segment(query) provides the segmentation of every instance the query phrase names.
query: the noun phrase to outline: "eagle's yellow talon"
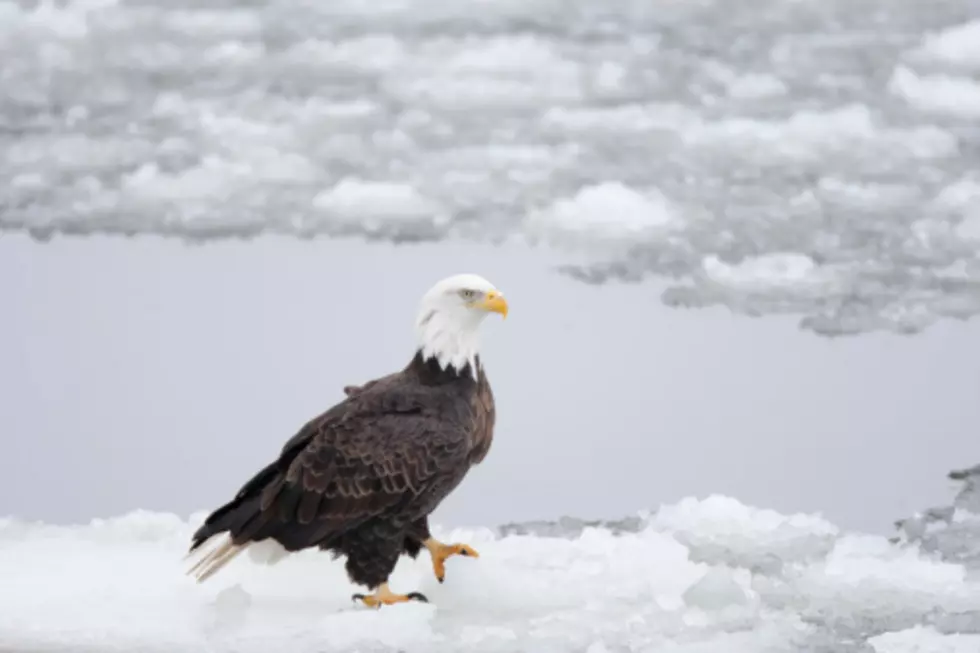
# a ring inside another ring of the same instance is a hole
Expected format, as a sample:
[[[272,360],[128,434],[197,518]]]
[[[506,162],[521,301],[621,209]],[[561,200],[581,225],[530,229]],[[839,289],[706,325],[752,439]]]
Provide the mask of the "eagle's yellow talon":
[[[404,595],[396,594],[391,591],[385,582],[372,595],[356,594],[352,595],[352,600],[361,602],[368,607],[379,608],[383,605],[393,605],[399,603],[414,601],[427,602],[429,601],[422,593],[414,592]]]
[[[464,544],[457,544],[447,545],[430,538],[423,543],[430,553],[434,574],[440,583],[444,582],[445,572],[445,561],[450,557],[454,555],[460,555],[475,558],[479,557],[478,552],[468,545]]]

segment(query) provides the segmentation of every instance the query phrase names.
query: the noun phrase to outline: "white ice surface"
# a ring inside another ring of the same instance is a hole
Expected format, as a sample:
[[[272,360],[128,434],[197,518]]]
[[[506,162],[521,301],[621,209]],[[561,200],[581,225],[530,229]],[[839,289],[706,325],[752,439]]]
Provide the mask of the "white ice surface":
[[[980,266],[972,222],[961,228],[932,200],[978,167],[980,29],[973,0],[798,0],[672,2],[517,0],[458,3],[439,0],[253,1],[0,0],[0,230],[26,230],[38,237],[86,233],[164,234],[193,240],[271,233],[409,240],[529,238],[567,251],[567,274],[594,283],[662,275],[674,284],[662,298],[669,305],[722,305],[748,314],[797,313],[803,327],[829,336],[877,329],[914,333],[943,318],[980,314]],[[773,257],[810,259],[813,273],[793,278],[777,268],[771,282],[722,284],[703,268],[706,260],[758,274]],[[812,278],[827,280],[815,293]]]
[[[875,653],[974,653],[980,649],[980,634],[943,634],[930,627],[917,626],[900,632],[886,633],[872,638],[870,642]]]
[[[666,237],[677,220],[675,212],[666,198],[656,188],[641,192],[617,182],[607,182],[583,188],[572,198],[560,199],[541,211],[535,211],[529,216],[526,228],[527,232],[549,243],[563,247],[591,250],[631,246],[651,240]]]
[[[920,76],[905,67],[897,67],[888,85],[891,90],[917,108],[926,112],[945,113],[963,119],[975,119],[980,117],[980,83],[964,76],[954,76],[943,74]]]
[[[140,512],[79,527],[59,527],[0,520],[0,650],[31,651],[330,651],[527,651],[641,651],[753,653],[799,651],[865,651],[862,641],[881,653],[904,653],[924,644],[932,652],[972,650],[978,636],[949,633],[934,616],[964,614],[976,624],[980,585],[969,579],[964,566],[879,537],[843,533],[817,515],[784,515],[743,505],[732,498],[714,496],[666,506],[623,533],[599,525],[558,538],[532,534],[499,536],[485,529],[436,533],[445,540],[470,542],[482,555],[479,559],[452,558],[443,586],[433,580],[427,555],[400,561],[391,581],[395,589],[423,591],[432,602],[371,610],[352,605],[342,562],[311,551],[287,557],[274,565],[262,564],[262,555],[242,556],[209,582],[198,586],[182,575],[187,538],[204,515],[196,514],[188,522],[170,514]]]
[[[949,27],[927,36],[915,54],[925,59],[929,59],[961,66],[968,69],[980,69],[980,20],[974,20],[969,22]]]

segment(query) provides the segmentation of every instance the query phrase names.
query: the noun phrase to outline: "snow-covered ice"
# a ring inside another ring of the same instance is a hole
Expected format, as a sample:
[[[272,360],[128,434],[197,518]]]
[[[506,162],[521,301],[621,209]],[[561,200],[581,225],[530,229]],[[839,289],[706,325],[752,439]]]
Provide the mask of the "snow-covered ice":
[[[592,250],[629,247],[654,239],[666,237],[676,223],[676,215],[668,200],[655,188],[641,193],[618,182],[605,182],[592,186],[584,187],[571,198],[561,198],[542,210],[531,212],[525,231],[530,235],[564,247]]]
[[[980,278],[972,218],[958,218],[959,229],[943,229],[953,219],[933,200],[980,166],[978,20],[973,0],[798,0],[672,2],[517,0],[455,3],[440,0],[196,2],[97,0],[0,0],[0,231],[25,230],[37,237],[100,232],[212,239],[275,233],[305,238],[324,235],[389,240],[527,241],[567,256],[562,272],[589,283],[662,277],[671,285],[661,299],[670,306],[723,305],[746,314],[795,313],[802,327],[827,336],[884,329],[909,334],[944,319],[980,314]],[[720,261],[731,270],[774,270],[772,282],[719,284],[704,262]],[[763,260],[810,260],[813,270],[796,278]],[[858,191],[845,199],[824,180]],[[960,283],[948,284],[949,269],[960,270]]]
[[[943,74],[920,76],[900,65],[894,72],[889,85],[891,90],[917,108],[925,112],[944,113],[963,119],[975,119],[980,117],[980,83],[968,77]]]
[[[954,526],[930,528],[930,544],[915,538],[917,517],[905,523],[900,539],[843,532],[818,515],[786,515],[745,505],[725,496],[688,499],[618,523],[556,523],[436,532],[444,540],[469,542],[482,554],[478,560],[452,559],[443,586],[434,581],[426,554],[413,561],[403,557],[392,579],[393,587],[426,592],[431,602],[372,610],[353,605],[342,563],[314,551],[283,557],[267,544],[238,559],[209,582],[198,586],[183,574],[188,538],[205,513],[184,520],[174,515],[142,511],[81,526],[55,526],[0,519],[0,649],[22,651],[257,651],[286,648],[292,651],[489,651],[646,651],[747,653],[801,651],[901,653],[908,651],[974,651],[980,627],[980,579],[972,577],[980,558],[962,555],[962,547],[936,546]],[[957,541],[980,534],[980,521],[966,521],[964,507],[975,507],[975,469],[956,476],[966,483],[952,510],[959,511]]]
[[[932,60],[957,65],[969,69],[980,69],[980,19],[976,19],[966,23],[954,25],[930,34],[925,37],[921,46],[913,54],[919,58],[926,60]]]

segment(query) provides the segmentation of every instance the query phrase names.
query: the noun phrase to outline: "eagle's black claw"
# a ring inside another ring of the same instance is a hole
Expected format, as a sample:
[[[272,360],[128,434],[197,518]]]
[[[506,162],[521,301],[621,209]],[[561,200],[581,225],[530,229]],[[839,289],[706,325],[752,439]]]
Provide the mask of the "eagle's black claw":
[[[366,597],[362,594],[356,593],[354,594],[353,594],[351,599],[353,603],[354,602],[363,601]]]
[[[409,599],[416,600],[421,602],[428,603],[428,600],[426,596],[418,592],[412,592],[406,595]]]

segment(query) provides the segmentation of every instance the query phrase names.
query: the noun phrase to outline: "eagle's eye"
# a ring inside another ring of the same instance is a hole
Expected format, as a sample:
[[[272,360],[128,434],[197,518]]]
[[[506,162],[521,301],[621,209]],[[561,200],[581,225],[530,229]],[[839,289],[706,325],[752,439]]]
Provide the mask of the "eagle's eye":
[[[464,289],[460,291],[460,296],[465,300],[469,301],[475,298],[477,294],[476,291],[469,289]]]

